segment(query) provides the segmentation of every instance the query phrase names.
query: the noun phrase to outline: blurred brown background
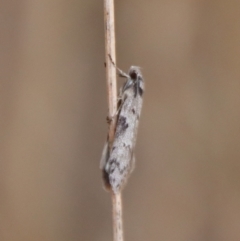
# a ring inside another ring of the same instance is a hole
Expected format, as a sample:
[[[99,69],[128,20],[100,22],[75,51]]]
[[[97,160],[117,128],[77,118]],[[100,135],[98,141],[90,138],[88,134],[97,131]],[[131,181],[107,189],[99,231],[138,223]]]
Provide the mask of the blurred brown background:
[[[146,82],[146,91],[136,150],[137,167],[124,191],[124,223],[126,240],[173,241],[240,241],[240,235],[240,76],[240,1],[194,0],[145,1],[141,0],[116,0],[117,59],[119,68],[127,71],[130,65],[141,65]],[[110,195],[103,190],[99,162],[107,131],[106,117],[107,113],[107,104],[104,61],[103,1],[91,0],[21,0],[4,1],[0,3],[0,161],[0,241],[77,241],[82,240],[101,241],[112,240],[111,213]]]

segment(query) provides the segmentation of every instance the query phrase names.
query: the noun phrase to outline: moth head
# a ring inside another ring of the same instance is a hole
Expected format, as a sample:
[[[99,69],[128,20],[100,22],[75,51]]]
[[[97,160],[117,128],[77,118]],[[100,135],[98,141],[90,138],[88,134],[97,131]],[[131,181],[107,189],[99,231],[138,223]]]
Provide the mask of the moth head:
[[[143,88],[143,84],[144,86],[142,74],[140,68],[141,67],[135,66],[131,66],[129,70],[128,75],[123,76],[127,78],[127,80],[124,86],[123,87],[122,91],[124,91],[128,89],[128,88],[135,87],[134,89],[136,90],[135,92],[135,96],[137,92],[138,94],[139,86],[142,90]]]
[[[140,79],[142,79],[142,75],[140,67],[136,66],[131,66],[129,70],[129,75],[131,80],[132,78],[133,82],[134,82]]]

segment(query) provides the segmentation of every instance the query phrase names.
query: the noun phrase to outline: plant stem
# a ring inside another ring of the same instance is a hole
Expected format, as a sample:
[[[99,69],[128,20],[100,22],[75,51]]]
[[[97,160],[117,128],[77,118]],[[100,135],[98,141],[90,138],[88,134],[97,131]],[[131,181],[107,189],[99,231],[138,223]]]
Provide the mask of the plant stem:
[[[112,62],[116,63],[115,40],[115,30],[114,7],[114,0],[104,0],[104,13],[105,35],[105,53],[106,69],[108,100],[108,115],[112,121],[110,122],[108,136],[109,145],[111,146],[114,138],[116,121],[115,118],[113,118],[117,111],[117,96],[116,69]],[[122,211],[122,201],[121,192],[117,193],[111,192],[112,197],[113,215],[113,241],[123,241],[123,232]],[[111,57],[110,61],[109,55]]]
[[[114,65],[112,63],[109,57],[110,55],[113,62],[116,63],[115,41],[115,31],[114,10],[114,0],[104,0],[104,7],[105,29],[105,50],[106,72],[107,81],[108,95],[109,117],[112,118],[115,114],[117,110],[117,98],[116,69]],[[112,141],[114,136],[114,126],[115,122],[110,124],[110,128],[109,135],[110,141]]]
[[[122,201],[121,192],[117,193],[112,193],[112,197],[113,213],[113,229],[114,241],[123,241],[123,230],[122,213]]]

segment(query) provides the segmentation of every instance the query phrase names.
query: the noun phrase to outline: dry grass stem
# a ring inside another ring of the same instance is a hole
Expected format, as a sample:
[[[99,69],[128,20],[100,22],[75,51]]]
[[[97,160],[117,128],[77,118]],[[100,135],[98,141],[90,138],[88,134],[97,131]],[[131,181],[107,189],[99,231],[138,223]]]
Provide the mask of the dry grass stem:
[[[113,118],[117,111],[117,92],[116,73],[116,69],[112,62],[116,62],[115,41],[115,30],[114,7],[114,0],[104,0],[104,5],[105,39],[105,51],[106,73],[107,80],[108,100],[108,115],[113,121],[110,122],[109,126],[108,139],[111,146],[114,138],[115,126],[116,125],[115,118]],[[117,193],[111,192],[112,196],[113,214],[113,233],[114,241],[123,241],[123,235],[122,212],[122,202],[121,193]],[[111,62],[109,56],[111,56]]]

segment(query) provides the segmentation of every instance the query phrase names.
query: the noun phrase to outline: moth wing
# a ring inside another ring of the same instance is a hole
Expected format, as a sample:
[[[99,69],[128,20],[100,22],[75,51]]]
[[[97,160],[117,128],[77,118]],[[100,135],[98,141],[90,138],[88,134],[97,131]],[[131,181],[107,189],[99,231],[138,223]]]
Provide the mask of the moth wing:
[[[101,169],[103,170],[107,162],[109,155],[109,147],[108,142],[106,142],[103,149],[102,155],[100,161],[100,169]]]
[[[131,162],[130,173],[132,173],[133,169],[134,171],[136,160],[134,153],[132,156]]]
[[[108,162],[111,167],[109,170],[109,180],[113,190],[117,191],[122,188],[126,181],[130,173],[133,171],[135,164],[134,148],[135,148],[138,125],[142,104],[142,99],[138,94],[134,99],[131,94],[126,94],[118,117],[114,143],[113,144],[113,148],[110,154],[110,157]],[[133,91],[130,88],[129,91]]]
[[[117,149],[113,149],[112,154],[111,152],[110,157],[106,165],[106,172],[108,172],[109,176],[109,181],[113,191],[118,192],[122,187],[126,181],[129,174],[130,174],[132,165],[131,166],[132,153],[132,149],[130,146],[126,146],[121,143],[118,147]]]
[[[115,193],[120,191],[123,187],[127,180],[129,175],[133,171],[135,162],[134,151],[136,140],[137,131],[139,119],[140,114],[142,105],[142,98],[138,91],[139,86],[133,86],[133,88],[128,88],[124,89],[121,97],[122,101],[120,105],[118,105],[119,111],[117,118],[116,129],[113,144],[109,153],[105,167],[105,172],[108,173],[108,182],[112,189]]]

